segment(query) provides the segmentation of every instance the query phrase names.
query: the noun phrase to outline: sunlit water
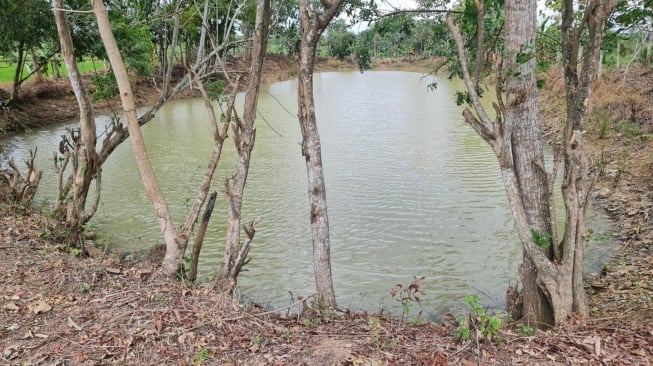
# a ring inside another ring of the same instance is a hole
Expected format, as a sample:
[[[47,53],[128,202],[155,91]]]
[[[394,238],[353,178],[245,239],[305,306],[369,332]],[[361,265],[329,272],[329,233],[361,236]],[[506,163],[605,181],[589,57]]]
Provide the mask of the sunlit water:
[[[340,305],[356,309],[400,311],[401,307],[388,293],[397,284],[408,285],[414,276],[425,276],[423,304],[413,309],[435,317],[447,312],[462,312],[466,295],[478,292],[484,305],[503,307],[506,285],[516,282],[521,254],[495,158],[489,146],[462,121],[461,108],[454,103],[454,86],[446,80],[438,80],[438,88],[430,93],[425,86],[434,80],[417,73],[397,72],[343,72],[315,74],[316,110],[323,146],[331,235],[334,283]],[[245,194],[244,219],[259,221],[251,253],[252,261],[238,279],[242,291],[259,303],[277,306],[288,304],[292,296],[314,293],[305,164],[300,152],[300,131],[296,116],[296,80],[273,84],[261,92],[255,149]],[[201,100],[182,100],[169,103],[143,129],[149,154],[178,226],[182,224],[204,173],[213,144],[206,111]],[[101,207],[92,222],[99,227],[104,240],[123,251],[138,251],[162,241],[155,217],[139,176],[128,142],[116,150],[103,168]],[[3,141],[4,152],[20,161],[30,147],[39,146],[40,167],[45,170],[37,201],[44,203],[53,201],[56,182],[48,162],[65,125],[41,129]],[[199,264],[202,277],[210,279],[218,267],[224,244],[226,198],[220,193]],[[233,140],[229,139],[212,188],[222,193],[225,177],[235,172]],[[609,242],[595,240],[589,247],[588,271],[598,271],[609,250]],[[590,224],[599,238],[609,230],[607,220],[596,211],[590,213]]]

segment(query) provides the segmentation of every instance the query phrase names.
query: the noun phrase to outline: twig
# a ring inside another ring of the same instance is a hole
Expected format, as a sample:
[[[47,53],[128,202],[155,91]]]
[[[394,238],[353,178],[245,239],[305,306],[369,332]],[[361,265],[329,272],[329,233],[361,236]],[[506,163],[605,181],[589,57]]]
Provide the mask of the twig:
[[[232,318],[222,319],[220,320],[225,321],[233,321],[237,320],[242,319],[248,316],[257,317],[271,314],[285,310],[291,308],[307,301],[308,299],[317,295],[317,293],[312,294],[286,306],[269,311],[261,313],[253,314],[247,313],[241,316]]]

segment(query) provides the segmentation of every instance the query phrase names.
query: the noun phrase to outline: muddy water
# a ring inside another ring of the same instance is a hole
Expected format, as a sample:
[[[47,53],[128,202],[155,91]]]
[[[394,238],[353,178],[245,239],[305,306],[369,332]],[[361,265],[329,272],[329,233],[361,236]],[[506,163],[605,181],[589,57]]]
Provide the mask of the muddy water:
[[[402,307],[387,294],[395,284],[408,284],[414,275],[426,277],[423,310],[432,315],[462,311],[466,294],[479,293],[484,304],[502,307],[506,284],[516,281],[521,256],[495,158],[488,146],[464,123],[453,97],[454,85],[442,79],[436,91],[428,92],[426,86],[433,79],[413,72],[344,72],[315,74],[316,111],[322,139],[331,229],[334,280],[340,306],[377,311],[384,306],[398,312]],[[257,219],[258,229],[250,255],[253,259],[240,278],[241,291],[261,303],[277,306],[287,304],[292,296],[314,293],[305,165],[300,153],[300,132],[296,117],[296,80],[272,84],[261,93],[256,141],[243,211],[246,220]],[[170,103],[143,129],[149,153],[177,223],[182,224],[208,160],[212,148],[211,131],[201,100],[182,100]],[[92,222],[102,233],[103,240],[125,252],[141,250],[161,241],[154,214],[143,188],[132,155],[130,144],[120,146],[104,167],[101,207]],[[220,194],[204,247],[200,271],[205,278],[211,278],[219,264],[224,241],[226,199]],[[40,166],[45,168],[64,126],[41,129],[3,142],[6,152],[19,156],[31,147],[40,146]],[[589,246],[588,271],[598,271],[611,245],[605,238],[608,228],[607,219],[593,210],[589,215],[594,239]],[[214,181],[214,190],[223,190],[225,177],[235,172],[233,141],[229,141]],[[42,204],[53,201],[56,177],[46,168],[38,199]],[[422,309],[415,306],[413,314]]]

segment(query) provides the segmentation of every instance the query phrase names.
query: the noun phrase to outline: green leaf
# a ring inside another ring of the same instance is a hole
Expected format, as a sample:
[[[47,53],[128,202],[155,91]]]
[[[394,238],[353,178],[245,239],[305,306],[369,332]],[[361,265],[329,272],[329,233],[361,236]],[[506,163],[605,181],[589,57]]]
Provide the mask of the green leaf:
[[[540,233],[532,229],[531,230],[532,238],[534,243],[539,246],[543,248],[549,248],[550,244],[551,244],[552,236],[550,233]]]

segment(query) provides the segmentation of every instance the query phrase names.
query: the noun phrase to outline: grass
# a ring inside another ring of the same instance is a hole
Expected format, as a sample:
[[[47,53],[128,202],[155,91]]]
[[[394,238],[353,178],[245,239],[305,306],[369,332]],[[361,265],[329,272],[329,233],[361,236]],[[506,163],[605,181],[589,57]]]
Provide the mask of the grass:
[[[0,83],[13,83],[14,74],[16,70],[16,64],[4,58],[0,58]],[[82,74],[85,74],[105,69],[102,61],[91,59],[86,59],[77,63]],[[65,65],[61,61],[59,68],[59,74],[63,77],[67,77],[68,75]],[[51,64],[48,64],[47,71],[47,75],[53,75],[55,74]],[[24,75],[26,75],[29,71],[27,67],[24,67]]]

